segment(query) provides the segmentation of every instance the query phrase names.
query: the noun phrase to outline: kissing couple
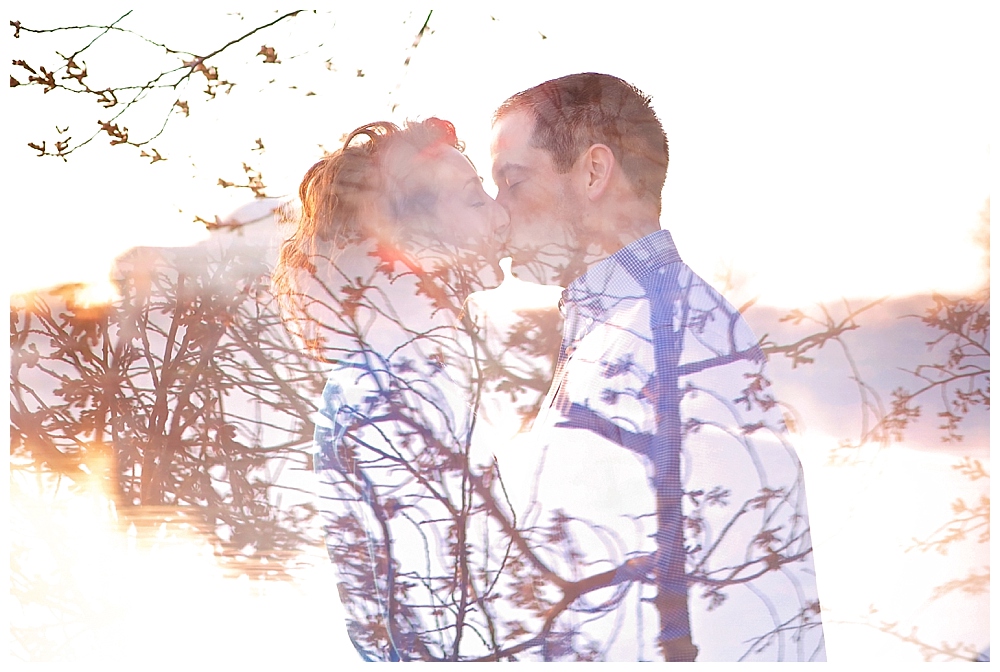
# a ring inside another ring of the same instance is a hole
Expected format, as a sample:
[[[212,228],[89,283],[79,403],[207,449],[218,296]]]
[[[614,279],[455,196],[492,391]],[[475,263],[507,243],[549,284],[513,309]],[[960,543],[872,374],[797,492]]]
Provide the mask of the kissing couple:
[[[350,637],[363,660],[496,661],[822,661],[825,651],[802,469],[767,378],[764,354],[739,312],[683,262],[659,217],[669,155],[666,136],[647,96],[621,78],[584,72],[552,80],[507,98],[493,115],[492,174],[498,197],[491,199],[450,123],[433,117],[404,127],[380,121],[355,129],[340,148],[311,167],[301,182],[296,230],[283,245],[272,281],[290,329],[329,372],[316,415],[313,460],[328,552],[336,569]],[[557,284],[552,308],[504,299],[549,296]],[[509,254],[518,277],[502,281],[497,262]]]

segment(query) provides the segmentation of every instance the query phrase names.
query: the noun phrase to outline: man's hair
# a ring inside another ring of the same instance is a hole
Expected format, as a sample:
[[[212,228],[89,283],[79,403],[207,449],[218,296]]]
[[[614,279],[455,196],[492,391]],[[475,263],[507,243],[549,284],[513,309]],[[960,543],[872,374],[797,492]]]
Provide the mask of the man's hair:
[[[636,194],[642,199],[653,199],[658,204],[665,179],[669,156],[667,139],[661,123],[650,105],[650,98],[632,85],[616,77],[595,73],[579,73],[548,81],[510,97],[495,111],[493,123],[514,112],[526,110],[534,117],[535,123],[531,138],[532,146],[548,151],[558,172],[568,172],[582,152],[594,144],[604,144],[610,148]]]

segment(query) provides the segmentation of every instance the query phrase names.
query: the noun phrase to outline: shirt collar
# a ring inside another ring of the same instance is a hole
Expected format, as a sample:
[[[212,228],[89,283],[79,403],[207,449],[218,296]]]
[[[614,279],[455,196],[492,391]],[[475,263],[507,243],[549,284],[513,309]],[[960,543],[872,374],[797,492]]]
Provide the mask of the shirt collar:
[[[668,230],[659,230],[631,243],[614,254],[590,266],[584,274],[572,282],[562,293],[559,305],[564,313],[571,308],[586,308],[596,319],[602,315],[637,282],[641,285],[644,277],[666,265],[682,261]]]

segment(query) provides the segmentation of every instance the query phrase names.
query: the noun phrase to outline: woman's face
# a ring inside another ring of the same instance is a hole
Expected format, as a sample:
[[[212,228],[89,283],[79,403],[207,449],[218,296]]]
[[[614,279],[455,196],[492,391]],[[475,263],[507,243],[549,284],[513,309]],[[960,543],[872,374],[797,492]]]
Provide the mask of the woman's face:
[[[467,249],[487,249],[495,252],[503,245],[509,221],[506,211],[483,190],[482,180],[466,157],[455,148],[443,147],[414,158],[403,180],[408,193],[425,195],[425,210],[430,216],[421,218],[422,231],[445,245]]]

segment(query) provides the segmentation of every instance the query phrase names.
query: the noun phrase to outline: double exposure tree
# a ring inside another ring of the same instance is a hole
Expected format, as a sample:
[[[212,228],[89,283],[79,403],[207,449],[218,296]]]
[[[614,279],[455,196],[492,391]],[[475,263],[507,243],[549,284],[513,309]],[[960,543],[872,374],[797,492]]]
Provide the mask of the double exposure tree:
[[[120,263],[117,278],[122,298],[109,305],[83,305],[75,286],[13,298],[11,305],[11,480],[16,493],[37,480],[42,496],[68,488],[72,492],[90,491],[96,482],[114,507],[121,531],[133,527],[144,538],[168,523],[171,530],[194,530],[212,549],[227,575],[288,580],[303,562],[302,552],[317,543],[315,503],[289,489],[283,497],[274,484],[293,475],[305,469],[302,448],[312,440],[308,417],[323,377],[314,361],[302,354],[283,328],[276,303],[267,292],[267,271],[257,249],[232,247],[226,250],[136,251]],[[43,659],[56,654],[68,622],[86,627],[86,601],[47,593],[42,587],[52,580],[27,560],[32,556],[16,537],[12,557],[12,593],[26,613],[53,600],[45,628],[19,618],[13,631],[23,655]],[[13,500],[15,507],[28,507],[35,497]]]
[[[59,293],[36,293],[14,300],[11,307],[11,448],[13,470],[45,471],[71,483],[88,479],[88,472],[98,469],[120,511],[147,507],[188,508],[216,541],[220,555],[237,571],[286,576],[297,550],[311,541],[309,505],[282,511],[269,491],[278,468],[303,468],[295,452],[311,439],[305,420],[312,408],[310,393],[317,389],[317,365],[301,354],[282,327],[275,303],[267,294],[266,269],[252,248],[211,252],[199,248],[167,255],[139,249],[120,263],[118,282],[123,297],[110,305],[79,305],[70,286]]]
[[[653,633],[620,624],[635,610],[653,609],[649,627],[686,616],[688,601],[737,628],[733,619],[753,602],[774,616],[750,627],[737,650],[711,655],[769,659],[812,656],[819,645],[819,601],[796,587],[811,555],[801,472],[783,433],[781,415],[762,372],[764,354],[731,307],[705,285],[689,277],[663,297],[663,306],[680,305],[682,330],[674,334],[622,339],[622,361],[594,362],[607,386],[590,404],[554,399],[563,427],[582,430],[554,447],[539,442],[519,457],[489,423],[489,408],[535,409],[550,377],[556,331],[538,311],[504,312],[485,291],[463,300],[482,285],[473,270],[483,267],[482,258],[456,253],[458,263],[433,265],[375,246],[366,253],[338,256],[322,252],[297,262],[308,289],[293,297],[300,337],[332,367],[317,419],[316,467],[324,483],[320,488],[329,552],[339,571],[351,636],[362,655],[373,659],[462,660],[601,660]],[[565,497],[569,451],[593,441],[610,441],[614,464],[649,463],[650,476],[628,484],[649,494],[629,493],[651,509],[606,510],[598,521]],[[682,475],[680,463],[699,450],[714,450],[744,465],[729,475]],[[620,409],[652,398],[673,406],[648,412],[665,426],[621,427]],[[662,358],[685,349],[703,354],[692,361],[646,362],[643,347]],[[640,645],[627,655],[656,659],[678,653]],[[730,326],[720,334],[704,329],[712,321]]]
[[[63,47],[39,63],[15,57],[10,80],[10,87],[39,87],[44,93],[71,94],[89,99],[100,117],[95,125],[79,131],[75,122],[55,129],[53,137],[32,139],[28,144],[40,156],[66,158],[99,138],[116,145],[137,148],[141,156],[155,162],[166,158],[152,145],[164,132],[175,115],[189,116],[194,100],[189,101],[188,94],[197,95],[201,101],[209,101],[232,90],[236,83],[220,75],[219,62],[234,51],[245,52],[273,26],[296,19],[304,10],[275,14],[261,19],[260,23],[240,30],[199,53],[164,44],[134,31],[129,25],[130,10],[109,23],[51,27],[37,27],[10,20],[15,39],[58,34],[71,48]],[[146,67],[141,75],[128,81],[116,81],[117,64],[101,51],[108,48],[132,50]],[[130,133],[128,125],[137,112],[149,107],[154,122],[142,131]],[[265,44],[257,54],[264,64],[280,64],[274,49]],[[92,56],[104,65],[94,73],[86,63]]]
[[[115,279],[121,298],[106,306],[81,303],[72,288],[11,299],[11,480],[30,475],[80,487],[98,473],[124,519],[140,525],[181,517],[205,533],[222,564],[236,574],[288,579],[305,547],[317,543],[322,526],[358,647],[426,659],[599,659],[622,640],[620,624],[650,616],[658,622],[690,619],[691,604],[717,618],[735,610],[761,584],[791,576],[811,550],[797,475],[773,488],[763,467],[737,486],[714,474],[695,485],[683,481],[682,445],[718,441],[747,456],[763,449],[789,455],[781,395],[772,393],[762,362],[784,357],[805,368],[823,345],[842,345],[863,408],[860,435],[833,451],[832,462],[850,463],[866,443],[889,444],[920,418],[936,414],[945,441],[958,442],[965,418],[989,406],[989,290],[962,297],[934,297],[925,314],[911,317],[932,332],[933,356],[910,367],[915,384],[883,398],[849,355],[847,338],[880,303],[790,313],[783,322],[802,326],[794,338],[750,341],[734,330],[729,343],[699,343],[707,323],[736,324],[738,313],[698,283],[677,285],[656,320],[683,325],[679,333],[635,335],[618,358],[593,363],[605,385],[589,399],[554,398],[562,427],[619,450],[623,462],[648,465],[648,479],[630,481],[649,505],[616,513],[627,531],[545,496],[547,467],[477,453],[476,440],[490,446],[490,413],[503,408],[526,428],[539,410],[552,376],[561,324],[557,311],[522,311],[499,327],[462,300],[485,285],[443,266],[426,275],[383,258],[367,277],[326,275],[312,297],[337,353],[287,330],[269,283],[268,250],[236,246],[164,253],[138,251],[120,262]],[[270,13],[196,51],[131,32],[128,13],[101,24],[46,28],[10,21],[15,39],[57,36],[68,44],[49,60],[14,56],[10,87],[88,100],[96,115],[69,118],[48,135],[24,139],[40,160],[74,160],[101,141],[146,163],[172,159],[165,131],[241,86],[224,59],[232,56],[277,73],[289,59],[268,37],[274,28],[311,20],[312,12]],[[771,618],[740,638],[741,655],[768,659],[783,647],[814,646],[820,605],[811,597],[768,608]],[[960,501],[913,544],[916,551],[942,552],[964,541],[989,540],[989,497],[974,502]],[[336,365],[369,377],[364,418],[349,411],[322,415],[324,377]],[[127,40],[147,51],[148,72],[120,82],[95,53],[115,40]],[[350,359],[367,349],[365,318],[374,315],[401,340],[375,374]],[[251,156],[237,175],[211,176],[222,187],[264,197],[267,184]],[[672,430],[624,425],[621,409],[645,403]],[[988,589],[989,567],[939,587],[934,595]],[[456,423],[448,384],[464,389],[459,401],[480,408],[476,427]],[[290,506],[277,493],[316,482],[321,496]],[[14,596],[28,603],[38,594],[13,565]],[[971,480],[988,479],[988,468],[967,457],[955,466]],[[414,304],[441,322],[426,330],[409,323]],[[934,657],[968,657],[969,650],[949,646],[925,649]],[[311,458],[316,423],[331,449]],[[423,14],[411,25],[415,47],[430,26]],[[672,361],[683,347],[697,342],[702,356]],[[206,227],[228,225],[205,214]],[[927,643],[880,623],[884,630]],[[247,138],[260,151],[266,138]],[[724,542],[739,537],[737,554]]]
[[[859,419],[854,436],[842,439],[828,454],[828,464],[836,468],[863,465],[894,444],[924,437],[956,456],[950,468],[968,482],[947,508],[942,508],[938,518],[925,521],[922,530],[900,549],[900,562],[905,562],[905,554],[928,553],[943,556],[983,556],[976,546],[990,542],[989,467],[976,454],[982,452],[982,427],[987,422],[990,402],[990,376],[989,203],[988,199],[981,215],[981,225],[975,239],[985,254],[985,284],[967,293],[947,295],[933,293],[896,303],[887,297],[868,303],[835,307],[821,304],[810,309],[794,310],[772,322],[780,337],[764,336],[760,344],[769,357],[788,360],[793,368],[804,367],[806,371],[820,356],[822,346],[835,343],[844,364],[845,375],[856,389]],[[983,641],[937,640],[928,632],[938,624],[931,622],[908,626],[889,616],[889,605],[871,605],[869,613],[848,621],[873,628],[913,648],[927,661],[976,660],[983,654]],[[856,335],[879,328],[895,322],[919,338],[924,352],[890,360],[899,363],[898,385],[881,387],[874,379],[884,377],[889,367],[875,368],[859,363]],[[963,598],[962,609],[982,604],[989,591],[989,565],[976,565],[961,569],[945,582],[927,588],[927,604]],[[782,399],[791,402],[789,410],[794,412],[795,399]],[[965,441],[971,432],[974,441]]]

